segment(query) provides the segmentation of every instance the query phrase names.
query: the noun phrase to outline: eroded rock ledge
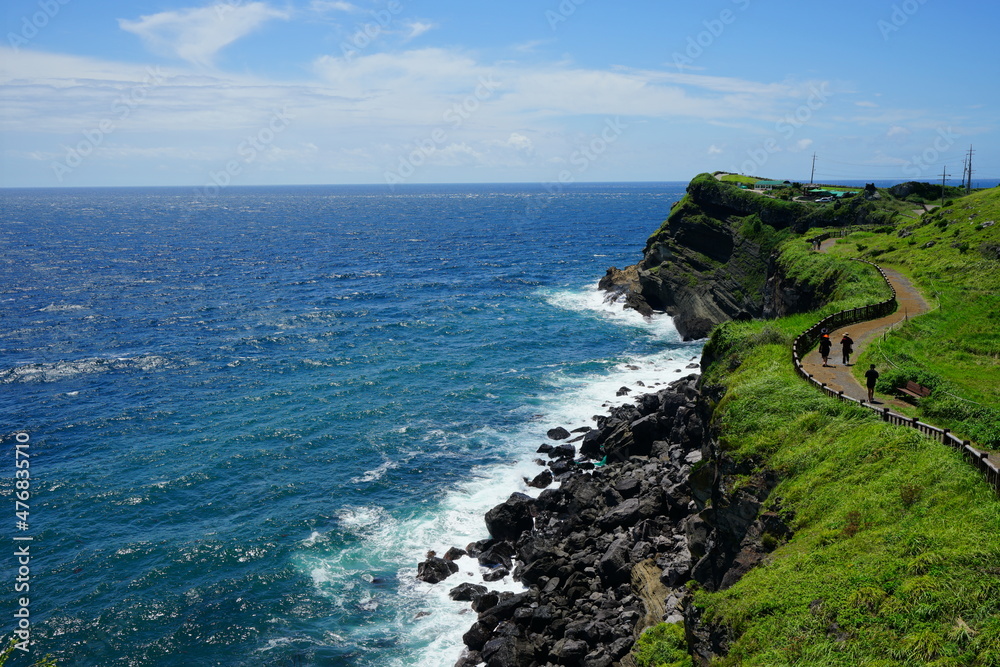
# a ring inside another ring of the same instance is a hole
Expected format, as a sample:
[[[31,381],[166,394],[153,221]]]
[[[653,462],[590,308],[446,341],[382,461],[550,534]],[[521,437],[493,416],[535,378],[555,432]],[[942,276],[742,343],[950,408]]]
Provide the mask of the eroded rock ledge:
[[[777,514],[759,511],[776,483],[769,475],[738,466],[721,454],[710,430],[710,400],[718,390],[699,386],[698,376],[691,375],[656,393],[645,394],[597,419],[597,426],[576,439],[580,453],[566,444],[542,446],[543,453],[559,452],[533,484],[544,485],[548,476],[561,483],[558,488],[546,488],[536,500],[518,493],[488,513],[489,538],[464,549],[490,571],[510,572],[527,587],[523,593],[495,593],[482,586],[464,584],[452,590],[452,598],[469,601],[479,617],[464,637],[467,650],[456,666],[521,667],[567,665],[594,667],[632,665],[629,652],[642,629],[662,621],[684,623],[692,654],[701,663],[726,651],[726,633],[702,623],[688,597],[688,581],[713,591],[730,585],[767,555],[761,537],[768,532],[775,540],[786,539],[788,530]],[[738,491],[729,490],[735,474],[743,477]]]

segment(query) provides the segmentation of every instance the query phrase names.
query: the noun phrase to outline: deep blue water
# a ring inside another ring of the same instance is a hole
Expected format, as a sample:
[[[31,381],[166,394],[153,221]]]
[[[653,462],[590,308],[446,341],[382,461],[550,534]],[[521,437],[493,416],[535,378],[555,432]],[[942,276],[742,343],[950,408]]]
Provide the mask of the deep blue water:
[[[476,564],[463,558],[462,572],[436,587],[415,581],[414,573],[425,553],[487,537],[481,515],[539,471],[534,452],[551,426],[581,427],[616,400],[615,389],[669,383],[701,351],[698,344],[682,343],[666,317],[649,321],[603,302],[595,284],[609,266],[633,264],[685,184],[576,185],[553,195],[536,186],[412,186],[389,193],[378,187],[230,188],[208,199],[185,189],[0,190],[0,408],[3,418],[0,490],[3,590],[11,591],[17,568],[11,537],[32,536],[30,607],[34,658],[50,652],[64,665],[226,665],[451,666],[461,651],[461,635],[474,620],[465,604],[448,601],[447,589],[478,576]],[[14,442],[17,431],[30,436],[30,528],[15,529]],[[0,631],[9,636],[15,622],[5,610]]]

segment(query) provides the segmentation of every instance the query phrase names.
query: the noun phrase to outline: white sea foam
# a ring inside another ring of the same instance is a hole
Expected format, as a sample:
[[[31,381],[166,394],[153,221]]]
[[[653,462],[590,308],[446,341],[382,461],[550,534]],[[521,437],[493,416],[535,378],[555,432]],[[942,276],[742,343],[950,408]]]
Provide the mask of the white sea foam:
[[[350,481],[355,484],[365,484],[380,480],[389,470],[398,467],[399,463],[396,461],[386,459],[381,465],[371,470],[366,471],[362,475],[352,478]]]
[[[78,376],[112,371],[133,370],[147,371],[169,366],[170,362],[162,356],[149,354],[126,358],[89,358],[77,360],[46,363],[24,363],[8,369],[0,370],[0,384],[27,382],[54,382],[73,378]]]
[[[87,307],[82,305],[72,304],[54,304],[54,303],[40,309],[39,312],[69,312],[83,310]]]
[[[462,635],[476,619],[467,603],[452,601],[447,593],[462,582],[483,583],[483,572],[475,558],[463,557],[456,561],[460,571],[435,586],[416,580],[417,565],[432,549],[440,555],[453,546],[461,547],[487,537],[483,514],[515,492],[536,496],[540,492],[524,482],[540,472],[534,449],[549,429],[560,426],[570,429],[593,425],[593,415],[605,414],[609,406],[630,402],[639,394],[657,390],[685,375],[699,371],[690,367],[700,356],[701,342],[684,343],[668,317],[644,318],[633,311],[623,311],[620,305],[605,303],[597,289],[551,291],[542,296],[557,308],[587,313],[623,326],[643,328],[664,345],[662,352],[606,361],[590,375],[571,374],[558,365],[551,368],[547,380],[553,391],[524,407],[526,416],[522,427],[506,434],[486,427],[475,434],[507,456],[507,464],[473,467],[457,485],[438,502],[417,515],[397,520],[377,506],[344,508],[337,516],[339,527],[360,538],[360,543],[335,554],[312,552],[318,541],[311,538],[304,543],[303,563],[319,590],[334,598],[337,604],[395,616],[394,629],[412,650],[408,656],[388,661],[392,667],[452,667],[464,650]],[[398,569],[396,590],[370,592],[371,572],[388,567]],[[523,591],[521,584],[510,577],[484,585],[493,590]],[[379,478],[391,467],[386,462],[351,482],[367,481]],[[632,390],[628,396],[616,396],[622,386]],[[445,431],[435,430],[430,435],[445,438]]]

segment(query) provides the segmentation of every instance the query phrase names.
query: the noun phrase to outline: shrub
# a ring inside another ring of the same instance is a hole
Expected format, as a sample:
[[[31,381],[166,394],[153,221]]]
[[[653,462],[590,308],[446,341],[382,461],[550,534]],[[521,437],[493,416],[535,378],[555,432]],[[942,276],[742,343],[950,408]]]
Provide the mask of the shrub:
[[[693,667],[693,662],[687,651],[687,646],[683,628],[680,624],[660,623],[644,631],[638,640],[632,652],[632,656],[639,667]]]

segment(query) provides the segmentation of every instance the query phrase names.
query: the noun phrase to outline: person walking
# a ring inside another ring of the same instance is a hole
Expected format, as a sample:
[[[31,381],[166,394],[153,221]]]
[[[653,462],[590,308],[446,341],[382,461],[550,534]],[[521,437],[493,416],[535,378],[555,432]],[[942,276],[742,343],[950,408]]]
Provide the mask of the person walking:
[[[878,371],[875,369],[875,365],[871,364],[869,369],[865,373],[868,396],[868,401],[874,403],[874,392],[879,375]]]
[[[819,346],[819,352],[823,360],[823,367],[828,367],[828,359],[832,346],[832,342],[827,333],[823,333],[820,339]]]
[[[842,353],[843,363],[845,366],[850,365],[850,357],[853,352],[853,347],[854,341],[850,338],[849,333],[845,332],[840,342],[842,349]]]

